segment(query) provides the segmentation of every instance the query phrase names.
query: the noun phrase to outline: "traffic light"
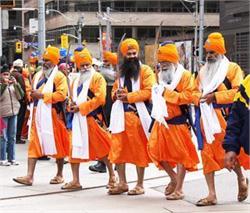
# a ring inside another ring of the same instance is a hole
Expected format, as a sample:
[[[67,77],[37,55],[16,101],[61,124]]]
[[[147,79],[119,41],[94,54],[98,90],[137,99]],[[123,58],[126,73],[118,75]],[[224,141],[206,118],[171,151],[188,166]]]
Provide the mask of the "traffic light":
[[[15,7],[15,0],[1,0],[0,3],[0,7],[3,8],[11,8]]]
[[[61,47],[67,49],[69,46],[68,39],[68,35],[64,34],[62,35],[61,36]]]
[[[16,41],[16,53],[22,53],[22,44],[19,40],[17,43]]]

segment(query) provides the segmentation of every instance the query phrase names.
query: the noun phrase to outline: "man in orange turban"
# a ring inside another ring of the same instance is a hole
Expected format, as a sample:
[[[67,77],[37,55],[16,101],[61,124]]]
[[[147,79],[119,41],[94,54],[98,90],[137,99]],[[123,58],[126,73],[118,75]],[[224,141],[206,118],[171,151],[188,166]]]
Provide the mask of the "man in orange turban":
[[[45,51],[43,55],[43,66],[42,70],[36,73],[33,79],[32,86],[32,90],[30,94],[30,100],[33,102],[30,108],[30,114],[29,139],[30,141],[28,151],[28,172],[26,176],[22,177],[12,178],[15,182],[29,186],[33,184],[33,177],[37,160],[40,157],[47,155],[56,158],[57,168],[57,173],[55,177],[51,179],[50,184],[58,184],[64,182],[63,175],[63,171],[64,157],[68,156],[69,148],[69,141],[68,134],[63,117],[63,103],[66,98],[68,90],[66,77],[57,69],[57,64],[59,61],[59,49],[55,47],[49,46]]]
[[[75,55],[75,61],[79,70],[79,75],[73,80],[71,88],[72,88],[73,95],[70,106],[71,118],[69,123],[71,128],[70,137],[71,135],[71,144],[69,160],[71,164],[73,179],[71,182],[65,184],[62,189],[66,190],[77,189],[81,189],[82,187],[80,183],[79,171],[80,163],[99,159],[104,161],[109,171],[109,178],[108,187],[115,183],[115,177],[113,169],[107,157],[110,149],[111,138],[109,133],[104,129],[105,125],[102,116],[102,107],[105,103],[106,89],[106,84],[105,80],[100,73],[96,72],[92,66],[92,58],[87,48],[85,48],[76,54]]]
[[[238,89],[243,78],[243,73],[239,65],[229,61],[225,55],[226,52],[224,39],[221,33],[215,32],[209,35],[204,46],[206,50],[206,63],[201,69],[195,81],[195,90],[193,96],[193,101],[196,106],[196,129],[199,148],[201,152],[204,173],[208,187],[209,193],[207,197],[198,201],[196,205],[201,206],[215,205],[217,202],[214,179],[215,172],[224,168],[224,162],[225,152],[222,147],[223,138],[225,137],[226,121],[224,115],[227,114],[234,99],[234,97]],[[239,202],[247,198],[247,182],[241,171],[241,164],[245,169],[249,169],[249,157],[241,153],[238,162],[234,170],[237,175],[239,189],[238,198]]]
[[[109,189],[109,194],[121,194],[128,191],[128,193],[128,195],[139,195],[144,193],[143,181],[144,179],[144,171],[150,161],[147,151],[149,132],[149,128],[151,121],[150,112],[148,111],[152,85],[155,83],[155,75],[149,66],[140,63],[138,58],[139,50],[139,46],[136,40],[132,39],[126,39],[121,43],[120,50],[125,59],[121,66],[120,75],[113,85],[112,96],[114,101],[111,112],[110,126],[109,128],[112,134],[112,144],[109,156],[111,162],[116,164],[119,177],[119,184],[114,187]],[[137,184],[132,190],[128,190],[125,171],[125,163],[131,163],[137,166]]]
[[[149,155],[158,168],[163,169],[167,172],[170,177],[171,181],[165,189],[165,193],[167,200],[174,200],[183,199],[184,195],[182,189],[186,170],[191,171],[197,170],[197,165],[199,161],[194,145],[192,142],[191,134],[188,128],[189,125],[187,120],[188,116],[188,106],[192,101],[192,91],[193,87],[192,82],[191,72],[186,70],[179,62],[179,55],[175,44],[167,44],[158,48],[158,61],[160,65],[160,71],[158,75],[159,84],[155,84],[152,89],[152,98],[153,106],[151,115],[155,120],[151,133],[148,147]],[[173,169],[177,165],[177,175]]]
[[[104,112],[107,124],[109,125],[110,119],[110,115],[112,104],[111,93],[112,89],[115,79],[116,76],[115,67],[117,63],[117,54],[109,51],[105,51],[103,54],[103,65],[98,68],[98,70],[102,75],[105,79],[107,83],[106,92],[106,102],[103,108],[104,108]],[[96,164],[89,166],[89,170],[102,173],[102,172],[106,172],[106,167],[104,162],[100,161],[99,160]]]

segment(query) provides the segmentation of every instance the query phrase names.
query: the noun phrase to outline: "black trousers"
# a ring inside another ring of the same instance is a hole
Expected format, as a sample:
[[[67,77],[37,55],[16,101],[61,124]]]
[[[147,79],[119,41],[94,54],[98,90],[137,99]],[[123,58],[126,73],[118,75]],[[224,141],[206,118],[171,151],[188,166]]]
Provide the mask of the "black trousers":
[[[17,128],[16,141],[20,140],[21,138],[22,129],[25,118],[25,114],[27,109],[27,103],[25,101],[21,101],[20,104],[21,105],[19,111],[17,119]]]
[[[107,86],[107,88],[106,93],[107,91],[106,98],[106,104],[104,106],[104,111],[108,126],[109,126],[110,122],[110,117],[112,105],[112,103],[113,105],[111,96],[112,86]]]

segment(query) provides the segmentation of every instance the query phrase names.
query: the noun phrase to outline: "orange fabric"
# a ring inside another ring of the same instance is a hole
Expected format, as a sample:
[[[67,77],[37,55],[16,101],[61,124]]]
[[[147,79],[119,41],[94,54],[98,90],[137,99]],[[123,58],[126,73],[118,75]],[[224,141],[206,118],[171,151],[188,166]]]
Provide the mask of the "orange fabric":
[[[166,62],[177,63],[179,60],[179,56],[177,48],[175,44],[169,44],[159,47],[157,55],[158,55],[158,61],[161,62]]]
[[[186,169],[190,171],[197,170],[197,165],[199,162],[198,156],[194,145],[192,141],[191,134],[186,124],[176,125],[168,125],[169,129],[162,125],[157,122],[155,122],[150,136],[148,148],[149,155],[158,168],[162,169],[160,162],[165,161],[169,163],[174,168],[178,163],[183,164]],[[169,92],[171,91],[165,90],[164,97],[167,103],[168,109],[169,119],[182,115],[180,105],[186,104],[190,104],[192,101],[192,91],[193,87],[191,83],[191,74],[189,71],[185,71],[176,89],[177,91]]]
[[[85,161],[100,159],[108,155],[110,148],[111,141],[111,137],[109,133],[99,126],[97,122],[92,116],[88,116],[87,119],[89,138],[89,159],[84,160],[80,159],[72,159],[72,148],[71,146],[70,157],[70,163],[74,163],[87,162]],[[106,92],[106,84],[105,80],[100,73],[96,72],[95,72],[90,83],[90,84],[89,88],[94,95],[94,97],[83,103],[79,105],[80,113],[85,116],[87,115],[94,110],[101,106],[105,104]],[[101,117],[100,115],[100,119],[102,119]]]
[[[80,68],[80,65],[83,63],[87,63],[92,64],[92,57],[88,49],[86,48],[85,48],[80,52],[75,52],[75,55],[74,56],[75,62],[78,68]]]
[[[113,53],[109,51],[105,51],[103,54],[103,59],[108,61],[110,64],[115,65],[116,65],[118,61],[117,54],[115,53]]]
[[[215,109],[218,118],[222,129],[222,132],[218,134],[215,134],[215,139],[212,144],[208,144],[205,137],[204,132],[202,126],[202,131],[204,144],[204,148],[201,152],[202,161],[203,165],[203,170],[204,174],[211,173],[209,172],[217,171],[224,168],[224,160],[225,152],[222,146],[223,138],[224,140],[226,126],[226,122],[224,118],[220,109]],[[230,62],[227,74],[226,76],[231,83],[232,89],[228,90],[223,82],[217,89],[217,93],[215,91],[216,103],[221,104],[226,104],[233,103],[234,97],[238,89],[243,78],[243,73],[239,66],[236,63]],[[193,101],[195,105],[198,105],[201,96],[201,92],[198,90],[200,82],[199,81],[199,75],[195,81],[195,86],[193,96]],[[249,158],[241,153],[239,157],[240,163],[243,167],[243,164],[246,169],[250,169],[250,167],[247,168],[247,166],[245,162],[249,161]],[[201,122],[202,125],[202,119]]]
[[[53,46],[48,46],[44,52],[43,55],[43,59],[45,59],[49,60],[55,65],[57,65],[59,62],[60,56],[60,52],[58,48]]]
[[[139,51],[139,46],[138,42],[135,39],[129,38],[127,39],[126,39],[123,41],[122,42],[120,48],[120,50],[123,56],[125,56],[127,53],[129,49],[135,49],[138,53]]]
[[[23,138],[27,138],[28,136],[28,125],[27,125],[30,113],[29,110],[26,110],[25,117],[23,122],[21,135]]]
[[[63,121],[61,117],[57,114],[55,109],[53,107],[52,112],[53,127],[54,131],[55,141],[57,151],[57,155],[51,156],[57,158],[62,158],[68,155],[69,153],[69,138],[67,130]],[[60,72],[57,72],[55,77],[54,79],[55,91],[52,93],[45,93],[44,96],[44,102],[54,104],[65,100],[68,92],[66,77]],[[33,112],[33,116],[31,132],[30,145],[29,143],[28,156],[30,158],[38,158],[42,156],[43,155],[41,151],[40,143],[38,137],[35,122],[35,115],[36,107]],[[39,91],[42,91],[44,84],[39,88]]]
[[[147,151],[147,139],[143,130],[142,124],[141,123],[139,117],[132,112],[125,112],[125,131],[121,133],[117,134],[112,134],[112,142],[111,149],[109,154],[109,158],[112,163],[131,163],[141,167],[147,167],[150,160]],[[152,85],[156,82],[154,72],[147,66],[143,64],[140,73],[140,90],[135,92],[128,93],[128,102],[132,103],[149,100],[151,96],[151,91]],[[113,86],[112,95],[117,90],[118,86],[118,81],[116,81]]]
[[[225,46],[225,42],[223,37],[221,33],[217,32],[216,32],[209,34],[208,38],[205,43],[204,47],[207,51],[211,50],[209,51],[214,51],[219,54],[223,54],[223,56],[226,52]]]

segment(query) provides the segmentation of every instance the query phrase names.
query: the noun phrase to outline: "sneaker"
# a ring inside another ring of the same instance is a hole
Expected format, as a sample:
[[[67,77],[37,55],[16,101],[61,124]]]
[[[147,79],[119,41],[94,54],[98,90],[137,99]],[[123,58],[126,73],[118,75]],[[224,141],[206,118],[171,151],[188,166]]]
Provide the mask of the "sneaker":
[[[12,164],[6,160],[2,160],[4,161],[0,161],[0,166],[10,166]]]
[[[99,161],[94,165],[89,166],[89,170],[94,172],[105,173],[106,173],[106,167],[105,163],[101,162],[103,161]]]
[[[10,160],[9,162],[11,165],[15,165],[15,166],[19,165],[19,162],[18,162],[14,160]]]
[[[27,142],[25,140],[19,139],[21,140],[16,140],[16,144],[25,144]]]

